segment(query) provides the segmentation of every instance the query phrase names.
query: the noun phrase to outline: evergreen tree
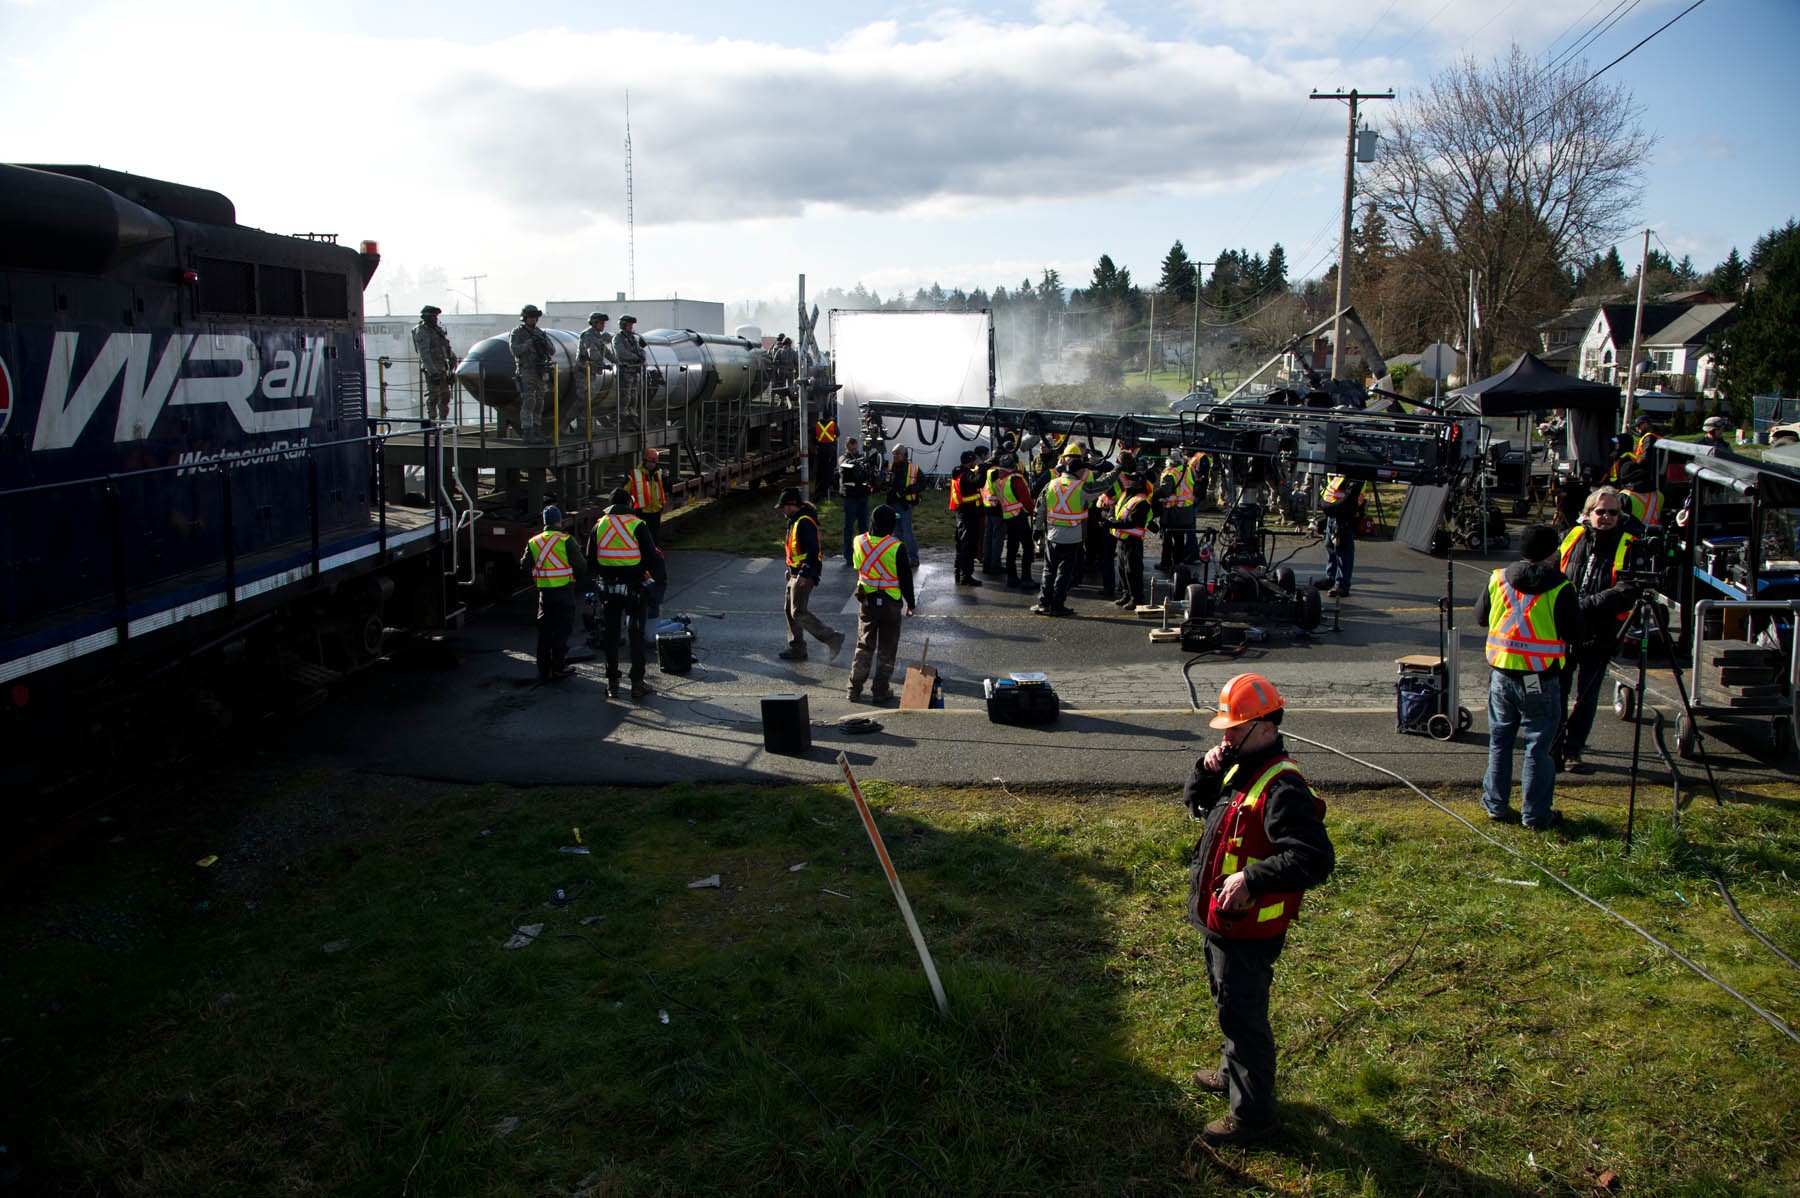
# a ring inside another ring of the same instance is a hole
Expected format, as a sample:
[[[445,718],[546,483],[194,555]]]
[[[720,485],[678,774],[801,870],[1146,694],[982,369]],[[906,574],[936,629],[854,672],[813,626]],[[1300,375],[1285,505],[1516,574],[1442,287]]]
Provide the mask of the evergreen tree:
[[[1271,289],[1286,290],[1289,285],[1284,247],[1278,242],[1273,245],[1266,261],[1264,272],[1265,286]]]
[[[1737,309],[1737,321],[1722,335],[1722,389],[1741,410],[1750,396],[1773,391],[1790,396],[1800,392],[1800,237],[1792,236],[1793,223],[1756,243],[1765,249],[1763,276],[1747,290]]]
[[[1195,297],[1195,265],[1188,256],[1182,242],[1177,239],[1162,262],[1162,271],[1158,289],[1184,303],[1192,303]]]
[[[1785,225],[1775,229],[1757,239],[1753,245],[1748,264],[1751,272],[1763,270],[1783,243],[1795,239],[1796,235],[1800,235],[1800,226],[1791,218]]]

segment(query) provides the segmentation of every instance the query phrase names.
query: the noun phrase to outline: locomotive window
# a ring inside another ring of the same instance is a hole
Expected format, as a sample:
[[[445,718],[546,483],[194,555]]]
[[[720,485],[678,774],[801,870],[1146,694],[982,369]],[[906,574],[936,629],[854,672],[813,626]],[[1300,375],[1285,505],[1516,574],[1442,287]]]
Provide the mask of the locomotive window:
[[[221,313],[236,313],[247,314],[255,312],[254,267],[249,263],[201,257],[195,259],[195,269],[199,276],[199,303],[202,311]]]
[[[346,319],[349,315],[347,280],[343,275],[328,272],[308,271],[305,275],[305,280],[307,315],[315,319]]]
[[[259,268],[260,284],[260,313],[266,316],[300,317],[305,315],[302,292],[302,272],[298,269],[264,264]]]

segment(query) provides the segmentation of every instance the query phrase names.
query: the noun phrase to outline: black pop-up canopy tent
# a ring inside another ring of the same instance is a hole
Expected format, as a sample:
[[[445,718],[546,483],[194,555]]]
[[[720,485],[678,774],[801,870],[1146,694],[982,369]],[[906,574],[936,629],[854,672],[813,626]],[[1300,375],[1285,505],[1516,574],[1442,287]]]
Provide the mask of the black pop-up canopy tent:
[[[1537,410],[1562,409],[1603,412],[1616,416],[1622,399],[1620,388],[1571,376],[1556,370],[1527,352],[1503,370],[1489,377],[1449,392],[1447,399],[1450,410],[1475,412],[1481,415],[1514,415]]]
[[[1577,378],[1553,369],[1528,352],[1498,373],[1448,393],[1447,410],[1477,413],[1483,416],[1507,416],[1554,409],[1567,409],[1562,456],[1582,466],[1597,466],[1611,457],[1611,439],[1615,432],[1623,393],[1617,386]]]

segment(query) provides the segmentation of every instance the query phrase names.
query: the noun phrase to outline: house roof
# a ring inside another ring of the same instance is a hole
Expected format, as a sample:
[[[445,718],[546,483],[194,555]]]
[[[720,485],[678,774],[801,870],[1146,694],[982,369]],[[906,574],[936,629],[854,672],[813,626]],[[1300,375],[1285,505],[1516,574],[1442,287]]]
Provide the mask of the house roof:
[[[1591,324],[1598,305],[1585,305],[1565,309],[1557,316],[1538,324],[1536,328],[1541,331],[1556,329],[1567,329],[1579,332],[1584,330]]]
[[[1635,304],[1607,304],[1600,309],[1600,318],[1606,326],[1608,334],[1616,346],[1623,348],[1630,347],[1637,310]],[[1658,333],[1685,312],[1686,308],[1680,305],[1646,304],[1642,310],[1642,343],[1648,344],[1656,339]]]
[[[1735,319],[1736,304],[1727,303],[1694,304],[1653,335],[1645,333],[1644,344],[1656,346],[1681,346],[1708,342],[1715,333],[1730,325]]]

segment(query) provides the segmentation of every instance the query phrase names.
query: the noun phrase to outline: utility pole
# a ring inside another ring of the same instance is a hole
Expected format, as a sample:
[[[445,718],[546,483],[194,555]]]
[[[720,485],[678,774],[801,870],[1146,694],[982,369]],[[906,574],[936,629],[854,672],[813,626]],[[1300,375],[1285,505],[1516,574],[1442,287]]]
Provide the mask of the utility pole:
[[[1634,317],[1632,338],[1625,396],[1622,432],[1629,434],[1632,424],[1637,385],[1638,359],[1642,329],[1651,229],[1644,230],[1644,246],[1640,264],[1639,280]]]
[[[1199,383],[1198,360],[1199,332],[1200,325],[1199,314],[1201,287],[1201,270],[1205,267],[1216,267],[1217,262],[1194,262],[1195,278],[1193,305],[1193,335],[1191,364],[1192,370],[1192,385],[1189,392],[1198,390]]]
[[[1344,378],[1345,355],[1343,341],[1345,329],[1344,312],[1349,305],[1348,292],[1348,273],[1350,259],[1354,188],[1354,168],[1357,157],[1357,127],[1358,105],[1360,100],[1393,99],[1395,93],[1361,93],[1354,88],[1346,93],[1320,93],[1315,89],[1309,97],[1315,100],[1348,100],[1349,111],[1339,268],[1336,301],[1337,316],[1333,328],[1333,378]]]
[[[479,281],[487,276],[482,274],[471,276],[464,276],[462,281],[469,281],[472,285],[472,300],[477,315],[480,313],[479,292]]]

